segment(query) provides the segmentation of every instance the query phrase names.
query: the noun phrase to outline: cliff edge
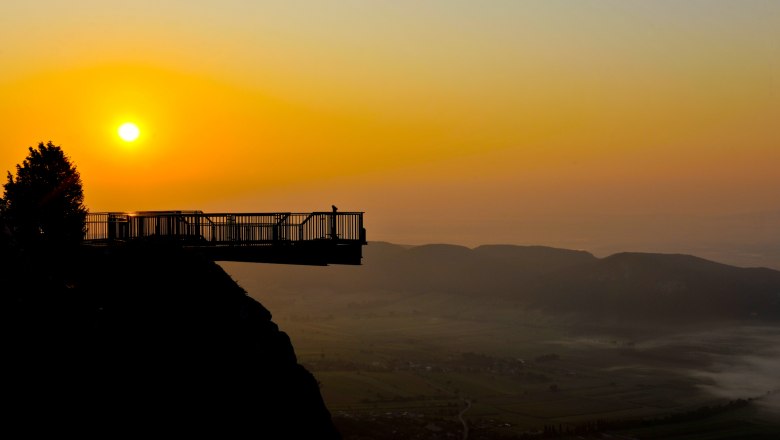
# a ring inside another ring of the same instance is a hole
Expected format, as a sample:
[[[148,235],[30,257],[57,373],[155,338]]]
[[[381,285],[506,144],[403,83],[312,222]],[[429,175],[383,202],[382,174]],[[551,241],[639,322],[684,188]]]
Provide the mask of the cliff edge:
[[[239,433],[261,438],[339,438],[314,377],[298,364],[290,339],[272,321],[270,312],[254,300],[215,263],[193,253],[178,248],[129,246],[117,247],[83,247],[74,253],[4,256],[0,262],[4,372],[2,382],[4,407],[12,409],[2,418],[29,431],[75,431],[102,435],[204,432]]]

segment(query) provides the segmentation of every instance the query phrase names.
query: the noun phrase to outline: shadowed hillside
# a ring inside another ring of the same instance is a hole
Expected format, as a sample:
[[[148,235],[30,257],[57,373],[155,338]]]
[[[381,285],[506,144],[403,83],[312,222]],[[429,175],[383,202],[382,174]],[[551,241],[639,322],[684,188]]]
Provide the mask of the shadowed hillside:
[[[509,288],[526,288],[530,282],[545,274],[597,260],[594,256],[586,252],[535,246],[530,247],[497,245],[483,246],[473,249],[461,246],[441,244],[410,247],[381,242],[375,242],[364,248],[363,267],[336,266],[325,268],[318,268],[268,265],[247,270],[267,276],[270,284],[300,289],[328,287],[337,287],[345,292],[372,290],[390,290],[411,293],[427,293],[432,292],[480,295],[505,292]],[[227,263],[232,269],[246,266]]]
[[[339,267],[319,269],[276,266],[255,267],[229,264],[230,271],[248,282],[256,278],[274,288],[296,290],[336,289],[340,296],[387,292],[401,293],[405,295],[436,294],[450,299],[453,306],[465,300],[479,300],[484,303],[497,300],[547,312],[583,318],[633,321],[637,319],[680,323],[719,320],[775,321],[780,319],[780,272],[763,268],[738,268],[687,255],[623,253],[600,259],[586,252],[537,246],[488,245],[473,249],[450,245],[403,246],[372,242],[364,251],[364,267]]]
[[[780,319],[780,272],[763,268],[738,268],[688,255],[668,254],[622,253],[563,271],[559,271],[539,279],[534,290],[533,304],[546,309],[564,312],[586,312],[597,317],[620,317],[661,321],[691,321],[719,319],[773,321]]]
[[[76,255],[40,259],[23,257],[2,263],[2,307],[4,362],[3,397],[15,420],[32,429],[97,433],[110,436],[128,432],[153,432],[184,433],[215,429],[221,432],[245,432],[261,438],[329,438],[338,438],[313,376],[298,364],[291,341],[271,320],[271,313],[250,297],[216,264],[182,250],[134,247],[84,248]]]

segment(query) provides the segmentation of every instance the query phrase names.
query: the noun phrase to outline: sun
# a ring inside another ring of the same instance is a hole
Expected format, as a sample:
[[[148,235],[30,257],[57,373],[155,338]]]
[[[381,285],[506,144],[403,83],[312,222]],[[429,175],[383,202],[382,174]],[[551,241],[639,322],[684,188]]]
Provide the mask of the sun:
[[[132,142],[136,140],[140,134],[140,130],[133,122],[128,122],[121,125],[118,129],[118,133],[120,138],[127,142]]]

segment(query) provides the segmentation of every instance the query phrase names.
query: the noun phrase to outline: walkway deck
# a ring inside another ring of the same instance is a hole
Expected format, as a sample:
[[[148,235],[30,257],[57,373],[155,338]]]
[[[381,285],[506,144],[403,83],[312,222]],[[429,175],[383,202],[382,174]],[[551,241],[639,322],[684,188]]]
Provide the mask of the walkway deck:
[[[362,256],[362,246],[367,244],[362,212],[263,213],[206,213],[199,211],[151,211],[127,213],[118,212],[88,213],[85,243],[95,245],[118,245],[124,243],[154,243],[176,245],[196,250],[217,261],[240,261],[316,265],[339,264],[360,265]]]

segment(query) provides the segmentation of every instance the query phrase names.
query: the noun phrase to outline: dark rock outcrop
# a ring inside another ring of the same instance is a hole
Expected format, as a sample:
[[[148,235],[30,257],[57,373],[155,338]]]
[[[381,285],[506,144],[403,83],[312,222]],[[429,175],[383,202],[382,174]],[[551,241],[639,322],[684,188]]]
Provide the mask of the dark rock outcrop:
[[[271,313],[247,295],[218,265],[193,253],[174,248],[124,247],[84,248],[71,255],[36,257],[19,256],[2,262],[2,336],[3,364],[2,397],[7,421],[30,432],[38,430],[95,434],[105,437],[133,433],[146,435],[200,433],[241,434],[257,438],[338,438],[314,377],[298,364],[290,339],[271,321]]]

